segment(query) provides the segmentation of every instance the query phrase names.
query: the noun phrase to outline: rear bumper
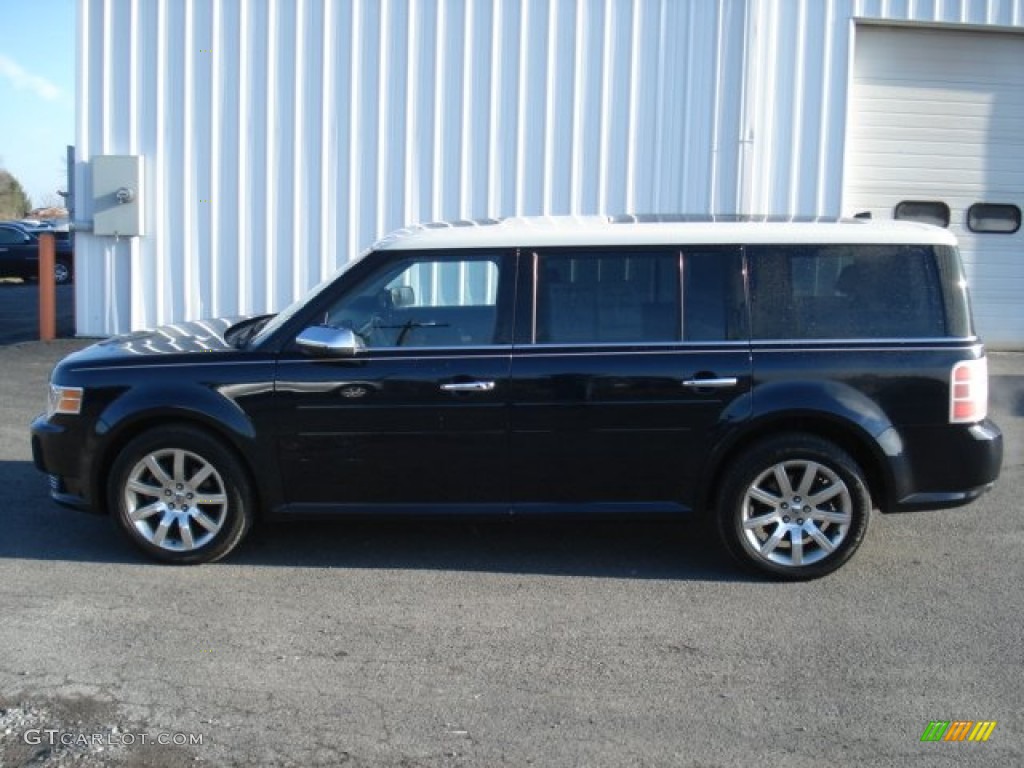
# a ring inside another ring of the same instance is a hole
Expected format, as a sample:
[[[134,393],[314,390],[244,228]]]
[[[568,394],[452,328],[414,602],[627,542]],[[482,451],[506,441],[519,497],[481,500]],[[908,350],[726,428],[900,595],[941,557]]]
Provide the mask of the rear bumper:
[[[886,511],[899,512],[956,507],[970,503],[992,488],[1000,474],[1003,455],[1003,434],[994,422],[987,420],[973,425],[907,430],[904,435],[904,446],[909,476],[899,489],[897,498]]]

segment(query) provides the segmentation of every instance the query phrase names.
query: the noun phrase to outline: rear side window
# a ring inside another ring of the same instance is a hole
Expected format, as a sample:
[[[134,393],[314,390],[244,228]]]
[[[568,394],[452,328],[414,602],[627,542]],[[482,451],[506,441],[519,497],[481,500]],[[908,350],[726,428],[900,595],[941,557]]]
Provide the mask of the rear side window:
[[[740,250],[735,247],[704,247],[692,249],[685,247],[679,249],[600,251],[549,251],[538,254],[536,342],[545,343],[714,342],[746,339]]]
[[[680,290],[678,250],[577,251],[579,250],[541,252],[538,261],[536,319],[536,342],[541,343],[620,343],[654,341],[678,341],[680,337],[679,302]]]
[[[765,339],[927,338],[970,335],[964,332],[970,321],[956,250],[929,246],[879,245],[801,246],[749,246],[752,338]]]

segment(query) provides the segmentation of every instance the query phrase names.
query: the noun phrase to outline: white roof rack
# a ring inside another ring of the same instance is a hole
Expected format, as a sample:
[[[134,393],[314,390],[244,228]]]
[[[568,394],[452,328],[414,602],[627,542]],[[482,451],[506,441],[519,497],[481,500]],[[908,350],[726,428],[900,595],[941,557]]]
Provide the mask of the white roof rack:
[[[416,250],[443,248],[464,249],[506,247],[757,244],[910,244],[956,245],[956,239],[949,231],[916,222],[757,216],[622,215],[618,216],[545,216],[453,221],[413,225],[393,232],[374,245],[373,250]]]

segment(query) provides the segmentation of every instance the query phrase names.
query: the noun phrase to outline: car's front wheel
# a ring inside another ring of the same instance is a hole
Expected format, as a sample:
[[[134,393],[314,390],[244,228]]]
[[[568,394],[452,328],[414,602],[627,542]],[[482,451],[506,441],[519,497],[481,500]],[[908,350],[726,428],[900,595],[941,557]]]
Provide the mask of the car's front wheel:
[[[210,562],[223,557],[235,548],[250,527],[252,519],[252,501],[243,467],[231,451],[207,433],[187,426],[176,426],[150,430],[136,437],[125,446],[113,464],[108,487],[109,505],[119,526],[132,543],[151,556],[164,561],[181,564]]]
[[[718,522],[721,536],[728,550],[745,565],[778,578],[797,580],[816,578],[836,570],[852,556],[866,533],[872,504],[863,472],[854,459],[832,442],[810,435],[795,433],[774,437],[756,444],[740,457],[724,477],[719,495]]]

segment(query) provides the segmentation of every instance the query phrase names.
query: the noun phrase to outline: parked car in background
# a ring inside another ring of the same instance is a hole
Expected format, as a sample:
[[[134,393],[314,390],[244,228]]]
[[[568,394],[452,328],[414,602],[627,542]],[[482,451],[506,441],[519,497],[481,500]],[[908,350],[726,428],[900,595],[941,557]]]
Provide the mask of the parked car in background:
[[[67,284],[72,282],[74,269],[73,248],[73,240],[70,232],[45,229],[30,229],[19,222],[0,222],[0,277],[17,277],[26,280],[38,279],[39,272],[39,234],[45,232],[54,235],[56,252],[55,257],[55,280],[57,284]]]
[[[79,351],[57,364],[50,381],[50,407],[32,426],[33,455],[58,502],[108,512],[134,544],[153,557],[176,563],[210,562],[231,552],[258,515],[296,519],[358,513],[708,515],[732,556],[760,572],[784,579],[817,578],[843,565],[861,544],[873,509],[894,512],[965,505],[990,488],[1000,473],[1003,435],[987,417],[987,366],[984,346],[975,334],[955,238],[944,230],[920,224],[849,221],[825,223],[665,220],[628,217],[523,219],[415,227],[392,235],[305,298],[274,317],[196,321],[115,337]]]

